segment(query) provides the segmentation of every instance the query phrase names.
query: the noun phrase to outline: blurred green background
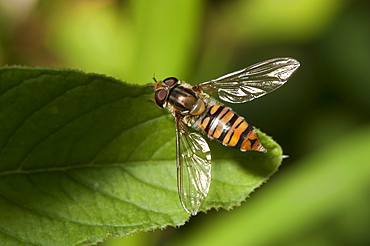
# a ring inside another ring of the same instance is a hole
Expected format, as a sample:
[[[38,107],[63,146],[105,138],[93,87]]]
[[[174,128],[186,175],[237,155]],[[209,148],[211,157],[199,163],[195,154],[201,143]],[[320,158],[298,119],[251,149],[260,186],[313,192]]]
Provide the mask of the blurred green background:
[[[293,57],[301,62],[301,67],[287,84],[272,94],[243,105],[232,105],[233,109],[245,117],[247,121],[273,137],[283,147],[285,155],[289,155],[276,175],[239,207],[231,211],[213,211],[191,218],[190,222],[180,228],[168,228],[161,231],[139,233],[120,239],[109,239],[103,245],[331,245],[370,245],[370,180],[370,68],[370,15],[369,1],[331,0],[207,0],[202,1],[192,0],[133,0],[129,1],[109,0],[0,0],[0,65],[11,64],[44,67],[64,67],[105,74],[130,83],[141,84],[151,83],[153,75],[158,79],[175,76],[192,84],[197,84],[270,58],[279,57]]]

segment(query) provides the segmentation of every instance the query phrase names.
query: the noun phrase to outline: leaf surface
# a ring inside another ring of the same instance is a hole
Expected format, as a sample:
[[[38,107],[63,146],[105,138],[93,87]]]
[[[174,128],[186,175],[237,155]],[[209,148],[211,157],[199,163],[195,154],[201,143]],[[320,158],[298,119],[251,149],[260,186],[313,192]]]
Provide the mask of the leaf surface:
[[[176,185],[175,140],[173,118],[164,110],[158,109],[148,98],[152,98],[153,90],[147,87],[127,84],[105,76],[66,69],[50,69],[15,67],[5,67],[0,70],[0,241],[10,245],[22,244],[29,245],[81,245],[95,243],[110,235],[122,236],[136,231],[182,225],[190,218],[180,205]],[[240,204],[252,191],[263,183],[276,171],[282,160],[282,149],[272,139],[259,132],[262,143],[268,149],[268,153],[241,152],[214,142],[210,143],[212,154],[212,184],[203,210],[221,207],[228,209]]]

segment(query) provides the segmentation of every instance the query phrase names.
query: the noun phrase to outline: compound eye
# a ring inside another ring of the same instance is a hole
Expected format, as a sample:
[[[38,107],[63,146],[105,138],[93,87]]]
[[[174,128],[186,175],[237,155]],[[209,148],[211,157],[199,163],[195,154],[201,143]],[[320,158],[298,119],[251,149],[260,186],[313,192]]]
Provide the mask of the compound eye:
[[[166,78],[163,82],[169,87],[171,87],[178,83],[178,79],[174,77],[168,77],[170,78]]]
[[[164,89],[160,89],[156,91],[155,92],[155,101],[158,106],[162,108],[163,108],[165,101],[168,95],[168,91]]]

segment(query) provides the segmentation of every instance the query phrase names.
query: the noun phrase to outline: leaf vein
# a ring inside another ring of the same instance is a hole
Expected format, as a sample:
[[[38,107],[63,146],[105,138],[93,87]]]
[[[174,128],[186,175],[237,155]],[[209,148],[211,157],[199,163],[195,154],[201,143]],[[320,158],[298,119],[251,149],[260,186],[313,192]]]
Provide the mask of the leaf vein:
[[[52,132],[44,138],[39,141],[28,153],[23,159],[17,169],[22,169],[23,165],[36,149],[49,138],[62,130],[69,125],[86,116],[104,107],[112,104],[120,100],[122,100],[122,98],[119,98],[112,101],[102,104],[97,107],[92,109],[92,110],[85,112],[84,113],[77,116],[76,118],[72,119],[68,122],[61,126],[57,129]]]
[[[132,127],[128,128],[123,128],[121,132],[114,137],[103,146],[101,148],[93,158],[90,163],[94,163],[96,159],[98,159],[101,153],[114,141],[119,137],[120,137],[133,131],[136,129],[151,123],[151,122],[159,119],[163,117],[167,117],[167,115],[160,115],[148,120],[145,120],[139,123],[133,125]],[[127,159],[129,159],[128,157]]]
[[[65,95],[67,93],[77,88],[82,87],[87,85],[88,83],[85,84],[76,86],[64,91],[61,94],[46,102],[38,108],[33,111],[28,115],[16,126],[15,130],[11,133],[10,137],[6,140],[4,144],[1,152],[0,155],[1,156],[7,148],[8,143],[12,140],[15,135],[19,130],[31,117],[41,110],[49,105],[53,102]]]
[[[130,176],[134,178],[140,182],[141,182],[153,188],[158,189],[164,190],[168,191],[173,192],[171,189],[167,189],[167,188],[152,184],[152,183],[147,182],[147,181],[136,176],[131,172],[124,166],[122,166],[120,167],[126,171],[124,172],[127,172]]]
[[[99,189],[94,188],[92,187],[88,184],[79,179],[78,179],[67,172],[68,176],[73,180],[83,186],[94,192],[98,192],[104,196],[112,199],[115,200],[133,205],[144,212],[149,212],[147,211],[153,212],[158,214],[162,214],[167,215],[164,213],[162,213],[146,207],[144,207],[136,203],[131,200],[125,199],[115,196],[112,195]],[[142,225],[144,224],[142,223],[138,224],[130,224],[130,226],[135,225],[135,226]]]
[[[7,93],[15,89],[19,86],[22,85],[22,84],[35,79],[43,76],[43,74],[38,74],[40,75],[37,75],[33,77],[28,78],[24,80],[20,81],[20,83],[13,85],[15,86],[10,87],[1,94],[0,95],[1,97]]]
[[[42,216],[51,219],[57,220],[63,222],[69,222],[74,223],[80,225],[91,226],[108,227],[106,226],[115,227],[128,227],[128,226],[122,225],[103,224],[97,223],[92,223],[82,222],[68,218],[68,219],[61,217],[56,216],[43,212],[45,211],[36,210],[35,208],[27,207],[23,205],[17,201],[8,197],[4,193],[0,192],[0,196],[4,199],[9,201],[11,203],[21,208],[39,216]],[[142,223],[140,224],[130,224],[129,226],[131,226],[142,225]]]
[[[33,245],[39,245],[34,243],[33,243],[27,240],[27,241],[23,239],[20,239],[15,236],[11,235],[10,232],[6,232],[0,229],[0,233],[1,233],[6,236],[9,237],[13,238],[15,240],[23,244],[25,243]]]
[[[31,170],[33,169],[26,170],[22,169],[18,169],[7,171],[0,172],[0,176],[12,175],[19,174],[29,174],[47,172],[62,172],[70,170],[86,168],[91,167],[97,167],[101,168],[109,166],[110,167],[120,167],[123,165],[147,165],[148,163],[152,164],[156,164],[163,165],[163,163],[171,160],[155,160],[157,161],[151,160],[153,161],[133,161],[122,163],[88,163],[70,166],[59,167],[55,167],[36,169]]]

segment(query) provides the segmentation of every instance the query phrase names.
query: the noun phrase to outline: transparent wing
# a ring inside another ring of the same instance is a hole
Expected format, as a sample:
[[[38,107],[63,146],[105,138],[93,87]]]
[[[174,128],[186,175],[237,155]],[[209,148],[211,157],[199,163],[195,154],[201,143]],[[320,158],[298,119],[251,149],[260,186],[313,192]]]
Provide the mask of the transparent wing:
[[[262,96],[282,86],[297,69],[301,65],[298,61],[292,58],[276,58],[265,61],[256,64],[238,71],[231,73],[210,81],[206,82],[200,84],[201,88],[207,90],[217,90],[220,98],[225,101],[235,103],[241,103],[249,101]]]
[[[176,121],[176,133],[177,155],[177,173],[178,191],[181,203],[184,209],[191,215],[196,215],[207,195],[209,190],[211,179],[211,155],[209,147],[205,140],[197,133],[189,133],[185,124],[177,116]]]

